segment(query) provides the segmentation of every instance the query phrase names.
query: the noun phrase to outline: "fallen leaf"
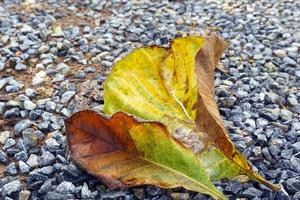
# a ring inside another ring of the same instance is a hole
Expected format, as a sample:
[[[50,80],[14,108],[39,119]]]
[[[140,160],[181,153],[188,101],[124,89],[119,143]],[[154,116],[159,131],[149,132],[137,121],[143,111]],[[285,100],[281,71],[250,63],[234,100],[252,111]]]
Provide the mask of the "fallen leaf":
[[[187,189],[211,195],[216,199],[228,199],[223,194],[216,189],[207,175],[205,170],[193,152],[172,138],[168,131],[167,127],[158,122],[147,122],[139,121],[135,118],[124,113],[116,113],[109,119],[92,111],[81,111],[66,120],[67,136],[68,144],[73,158],[79,166],[102,180],[112,189],[117,188],[130,187],[139,185],[152,184],[165,188],[185,187]]]
[[[198,157],[200,162],[205,168],[211,179],[216,180],[225,179],[231,179],[239,175],[245,175],[264,184],[274,190],[279,190],[278,186],[268,182],[251,169],[250,165],[242,154],[237,151],[230,139],[221,119],[215,99],[214,84],[214,71],[218,64],[220,58],[227,46],[226,42],[215,35],[207,37],[199,37],[193,36],[175,39],[171,43],[171,48],[165,48],[154,46],[137,49],[118,62],[117,62],[110,75],[104,83],[104,112],[111,115],[117,112],[124,112],[132,114],[142,119],[157,121],[166,125],[170,133],[178,140],[186,146],[190,147]]]

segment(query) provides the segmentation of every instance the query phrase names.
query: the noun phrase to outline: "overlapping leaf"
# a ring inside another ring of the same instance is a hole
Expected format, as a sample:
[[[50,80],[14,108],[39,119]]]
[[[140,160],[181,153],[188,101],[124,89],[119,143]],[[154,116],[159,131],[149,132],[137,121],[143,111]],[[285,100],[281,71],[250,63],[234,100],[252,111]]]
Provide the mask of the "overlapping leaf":
[[[227,45],[223,40],[216,36],[204,37],[192,37],[178,38],[172,41],[170,49],[163,48],[154,46],[138,49],[134,51],[116,64],[104,85],[104,111],[108,114],[113,114],[117,112],[124,112],[132,114],[142,119],[153,120],[160,122],[166,125],[172,135],[186,145],[192,148],[207,171],[211,179],[217,180],[225,178],[231,178],[242,174],[259,181],[264,184],[273,189],[278,189],[278,187],[268,182],[252,170],[244,156],[238,152],[229,138],[220,116],[214,97],[214,78],[213,74],[220,58]]]
[[[92,111],[82,111],[77,113],[67,120],[66,124],[68,135],[68,144],[74,160],[84,169],[100,178],[111,188],[129,187],[138,185],[153,184],[165,188],[184,187],[187,189],[204,193],[212,196],[217,199],[227,199],[224,195],[217,190],[207,175],[204,169],[191,150],[185,147],[172,138],[165,126],[157,122],[139,122],[135,118],[122,113],[117,113],[108,119]]]

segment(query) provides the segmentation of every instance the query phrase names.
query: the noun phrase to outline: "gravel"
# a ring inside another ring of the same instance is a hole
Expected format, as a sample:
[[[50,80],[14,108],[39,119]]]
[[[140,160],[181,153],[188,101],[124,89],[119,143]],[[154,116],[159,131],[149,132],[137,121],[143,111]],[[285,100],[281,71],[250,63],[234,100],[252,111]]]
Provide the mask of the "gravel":
[[[4,176],[0,176],[0,195],[8,199],[134,199],[209,199],[207,196],[179,189],[175,190],[165,190],[150,186],[144,186],[126,190],[109,190],[94,177],[87,174],[71,161],[67,150],[65,134],[64,119],[78,110],[88,108],[103,109],[102,84],[116,61],[135,48],[151,45],[168,46],[168,42],[175,37],[190,34],[203,34],[215,30],[230,43],[221,62],[230,68],[227,74],[217,71],[215,75],[216,97],[220,112],[233,141],[238,148],[268,180],[281,184],[284,189],[280,192],[273,192],[254,182],[242,183],[235,181],[217,182],[219,189],[232,199],[244,198],[253,199],[300,199],[299,187],[300,161],[300,40],[300,4],[296,1],[236,1],[230,0],[210,1],[206,0],[168,1],[130,1],[126,0],[102,1],[45,1],[41,2],[32,0],[19,3],[15,1],[0,1],[0,164],[0,169],[4,169]]]

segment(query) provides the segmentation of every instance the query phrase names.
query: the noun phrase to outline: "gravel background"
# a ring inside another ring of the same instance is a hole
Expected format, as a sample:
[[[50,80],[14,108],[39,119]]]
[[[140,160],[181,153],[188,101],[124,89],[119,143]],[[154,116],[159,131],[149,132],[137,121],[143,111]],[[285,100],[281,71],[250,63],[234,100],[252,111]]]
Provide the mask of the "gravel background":
[[[283,188],[282,192],[273,192],[255,182],[241,183],[236,181],[217,183],[218,188],[232,199],[300,199],[300,74],[300,1],[253,0],[187,1],[134,1],[122,0],[106,1],[102,0],[84,1],[29,1],[21,3],[13,0],[0,1],[0,199],[84,199],[186,199],[203,200],[209,197],[180,189],[170,191],[148,186],[122,191],[110,191],[97,180],[79,169],[70,161],[66,148],[64,126],[64,119],[78,109],[89,106],[98,110],[102,109],[103,101],[101,85],[115,61],[137,47],[153,44],[166,46],[173,37],[189,34],[202,34],[216,31],[231,44],[221,62],[230,67],[229,74],[216,72],[216,93],[221,112],[232,139],[238,148],[269,181],[282,184]]]

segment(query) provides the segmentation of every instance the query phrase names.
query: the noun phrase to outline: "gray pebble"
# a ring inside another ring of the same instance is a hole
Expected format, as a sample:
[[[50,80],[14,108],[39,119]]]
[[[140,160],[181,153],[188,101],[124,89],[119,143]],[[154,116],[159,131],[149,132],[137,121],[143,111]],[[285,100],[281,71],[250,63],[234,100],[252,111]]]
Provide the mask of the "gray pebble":
[[[26,88],[25,91],[26,96],[30,97],[31,98],[36,96],[37,92],[34,90],[30,88]]]
[[[66,103],[70,101],[74,96],[76,93],[76,91],[67,91],[62,95],[61,102],[62,103]]]
[[[73,194],[75,191],[75,185],[74,187],[73,183],[65,181],[64,181],[58,185],[56,189],[57,192],[63,194]]]
[[[4,150],[5,150],[15,145],[16,143],[14,139],[12,138],[8,138],[5,143],[5,145],[1,148]]]
[[[46,193],[51,189],[52,185],[52,181],[50,180],[46,180],[40,188],[39,187],[38,193],[41,194],[45,194]]]
[[[34,168],[38,167],[38,156],[34,154],[31,154],[28,159],[26,163],[32,168]]]
[[[26,70],[27,68],[27,66],[21,63],[17,63],[17,66],[16,64],[15,68],[17,71]]]
[[[20,190],[19,196],[19,200],[29,200],[31,195],[31,192],[28,190],[22,190],[21,192]]]
[[[14,158],[19,161],[21,161],[26,162],[28,158],[28,154],[24,151],[22,151],[20,152],[15,154]]]
[[[37,86],[43,84],[45,81],[46,76],[46,72],[44,71],[38,71],[40,72],[36,73],[32,80],[32,84],[33,86]]]
[[[48,166],[53,164],[55,160],[55,158],[53,154],[48,151],[44,151],[43,153],[38,159],[39,166]]]
[[[3,102],[0,102],[0,114],[1,116],[4,112],[6,107],[6,104]]]
[[[30,168],[25,162],[21,161],[18,162],[20,172],[23,174],[25,174],[30,172]]]
[[[0,150],[0,163],[2,164],[6,164],[8,161],[6,153],[4,151]]]
[[[21,187],[21,184],[19,180],[14,180],[16,181],[12,181],[4,185],[2,189],[2,196],[3,198],[7,196],[12,196],[10,195],[16,194],[20,191]]]
[[[293,194],[299,191],[300,191],[300,179],[298,178],[291,178],[287,180],[286,183],[286,188],[289,193]]]
[[[56,107],[56,103],[52,101],[47,101],[46,104],[46,110],[51,112],[55,111]]]
[[[54,152],[58,149],[59,149],[60,146],[58,142],[53,138],[48,138],[50,139],[45,140],[45,143],[47,148],[50,152]]]
[[[91,198],[92,194],[91,196],[91,191],[89,190],[88,185],[84,182],[83,186],[81,190],[81,198],[86,199],[87,199]]]
[[[35,109],[36,108],[36,104],[34,103],[30,100],[25,100],[24,103],[24,107],[25,109],[30,111]]]
[[[23,131],[28,128],[32,125],[32,122],[30,120],[26,119],[24,120],[22,120],[15,125],[14,129],[16,134],[18,135]]]
[[[244,197],[245,196],[247,198],[251,199],[256,197],[260,197],[262,196],[262,192],[259,190],[255,188],[251,187],[247,189],[242,193]]]
[[[10,131],[2,131],[4,132],[0,132],[0,143],[4,145],[5,144],[7,139],[12,135]]]
[[[12,163],[8,165],[5,169],[5,174],[12,175],[16,175],[18,173],[17,168],[15,163]]]
[[[300,173],[300,153],[295,153],[297,154],[293,155],[291,159],[290,158],[291,167],[296,171],[299,173]]]
[[[19,91],[20,89],[20,87],[16,85],[9,85],[5,87],[6,92],[9,93],[14,93]]]

